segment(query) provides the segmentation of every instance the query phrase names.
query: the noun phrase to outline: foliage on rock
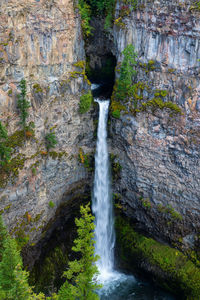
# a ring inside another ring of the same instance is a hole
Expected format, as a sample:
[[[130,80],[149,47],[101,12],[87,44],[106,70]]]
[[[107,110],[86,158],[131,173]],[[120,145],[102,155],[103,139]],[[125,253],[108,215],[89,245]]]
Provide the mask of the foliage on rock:
[[[141,261],[144,267],[145,263],[151,266],[150,270],[156,269],[159,274],[158,270],[159,268],[165,278],[162,283],[161,277],[158,282],[162,285],[176,293],[182,292],[185,297],[189,297],[186,299],[198,299],[200,292],[200,270],[185,255],[178,250],[162,244],[158,242],[151,238],[147,238],[134,230],[133,226],[130,225],[128,221],[121,217],[118,217],[116,221],[117,237],[119,244],[121,258],[125,261],[129,260],[130,265],[130,261],[140,266]],[[166,280],[167,277],[170,280]]]
[[[41,293],[37,295],[33,292],[32,287],[29,286],[28,279],[29,273],[23,270],[22,259],[16,242],[7,232],[3,224],[2,219],[0,215],[0,299],[5,300],[36,300],[49,299],[53,300],[60,299],[65,300],[85,299],[89,300],[100,299],[96,293],[96,289],[100,287],[96,282],[95,277],[98,273],[95,263],[99,257],[94,255],[94,217],[91,215],[89,204],[80,208],[81,217],[75,220],[77,227],[78,236],[74,243],[72,250],[80,254],[81,259],[69,262],[69,269],[63,274],[67,279],[57,294],[53,294],[49,297],[46,297]],[[61,249],[57,249],[55,254],[52,258],[59,260],[60,255],[64,259],[63,262],[66,263],[68,259],[67,255],[64,258]],[[27,220],[29,223],[31,217],[27,212]]]
[[[113,118],[120,118],[121,111],[129,112],[135,116],[137,112],[145,112],[149,109],[153,112],[159,109],[162,110],[167,108],[170,112],[170,116],[172,113],[177,114],[182,114],[181,108],[177,104],[170,101],[166,101],[165,97],[168,96],[168,91],[164,90],[157,89],[152,91],[152,87],[151,89],[146,82],[138,82],[134,83],[136,80],[136,68],[141,67],[147,73],[155,69],[155,63],[152,59],[146,64],[138,63],[137,60],[137,53],[136,53],[133,45],[128,45],[123,52],[123,62],[119,64],[115,71],[120,72],[119,77],[116,81],[111,99],[111,110]]]
[[[90,90],[88,93],[84,94],[80,97],[79,110],[80,113],[82,114],[88,112],[91,106],[93,99],[91,92]]]
[[[18,96],[17,108],[19,109],[20,115],[20,123],[22,126],[25,132],[26,126],[26,122],[28,115],[28,109],[30,106],[30,102],[26,100],[26,95],[27,91],[26,86],[26,80],[22,79],[20,82],[20,86],[21,92]]]
[[[3,238],[1,248],[3,245],[2,258],[0,264],[0,299],[5,300],[24,300],[39,299],[43,299],[36,296],[33,292],[31,288],[28,283],[28,272],[24,271],[23,268],[22,259],[18,250],[16,241],[9,236],[5,230],[1,218],[0,223],[1,223],[0,230],[0,237],[3,233]]]
[[[77,299],[84,300],[84,299],[91,300],[99,299],[98,295],[94,292],[100,287],[97,283],[95,278],[98,273],[97,267],[94,263],[98,260],[98,256],[94,254],[95,249],[94,246],[94,218],[91,214],[89,204],[84,207],[82,205],[80,209],[81,217],[75,221],[77,227],[78,237],[74,241],[74,245],[72,248],[72,250],[81,254],[81,258],[79,260],[69,261],[69,269],[63,274],[67,279],[61,288],[58,294],[58,300],[68,299],[73,300]]]
[[[56,138],[56,136],[54,132],[48,132],[50,133],[46,134],[45,139],[45,143],[47,150],[48,151],[50,150],[48,149],[54,148],[58,142]]]
[[[0,165],[3,165],[8,162],[10,158],[11,148],[6,145],[6,143],[8,139],[7,131],[6,129],[1,122],[0,120]]]

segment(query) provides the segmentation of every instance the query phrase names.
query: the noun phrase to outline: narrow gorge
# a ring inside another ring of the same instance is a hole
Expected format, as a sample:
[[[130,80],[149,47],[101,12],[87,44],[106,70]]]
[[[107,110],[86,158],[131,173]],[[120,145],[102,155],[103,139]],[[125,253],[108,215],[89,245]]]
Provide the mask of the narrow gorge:
[[[90,202],[96,219],[96,252],[102,257],[97,264],[105,270],[105,265],[120,276],[121,280],[100,292],[101,300],[140,299],[199,299],[200,291],[200,79],[200,2],[191,0],[111,0],[107,1],[35,0],[1,0],[0,5],[0,178],[0,211],[10,235],[15,238],[20,249],[25,269],[30,272],[29,281],[37,293],[42,292],[49,297],[60,288],[64,281],[62,275],[70,260],[77,257],[71,250],[76,233],[74,221],[80,214],[80,205]],[[108,116],[104,120],[104,144],[95,156],[99,121],[104,102],[109,99]],[[24,94],[29,103],[21,115],[19,101],[23,101]],[[100,181],[104,188],[96,189]],[[7,148],[9,159],[4,155]],[[102,202],[97,206],[97,199]]]

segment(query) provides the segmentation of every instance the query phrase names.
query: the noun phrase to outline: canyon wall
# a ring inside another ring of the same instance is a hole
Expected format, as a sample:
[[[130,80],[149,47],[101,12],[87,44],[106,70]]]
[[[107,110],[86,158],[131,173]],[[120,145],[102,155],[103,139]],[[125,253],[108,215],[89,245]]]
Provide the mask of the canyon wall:
[[[0,119],[7,128],[9,136],[9,145],[12,150],[11,164],[7,167],[1,168],[0,193],[0,207],[5,223],[9,228],[11,233],[21,239],[32,244],[39,240],[44,229],[50,220],[55,217],[56,211],[61,204],[66,204],[74,194],[83,193],[86,185],[90,183],[89,173],[78,158],[79,148],[82,147],[83,151],[90,152],[94,149],[93,134],[93,124],[91,112],[81,115],[79,111],[79,105],[80,95],[87,92],[89,88],[88,82],[84,72],[84,66],[75,67],[74,63],[85,61],[84,43],[82,38],[80,17],[71,0],[22,0],[18,1],[2,0],[0,4],[0,89]],[[26,139],[19,123],[20,119],[17,107],[17,96],[20,92],[19,82],[24,78],[27,83],[27,99],[31,104],[29,111],[28,123],[33,122],[35,126],[34,133],[26,133]],[[45,135],[53,131],[58,142],[56,147],[47,151],[45,145]]]
[[[94,127],[92,111],[82,116],[79,112],[79,101],[80,95],[90,89],[81,64],[74,66],[76,62],[85,61],[85,54],[79,14],[72,1],[66,0],[9,1],[3,0],[0,4],[1,13],[0,18],[0,119],[7,127],[13,151],[11,168],[5,172],[1,172],[0,189],[0,208],[6,224],[14,235],[21,237],[26,234],[31,244],[37,242],[41,237],[45,227],[55,215],[61,204],[66,203],[79,191],[83,194],[86,188],[91,182],[91,177],[88,171],[78,159],[80,146],[86,154],[94,151],[95,143],[93,136]],[[125,214],[133,220],[138,228],[158,239],[185,248],[198,246],[200,224],[199,220],[200,184],[199,148],[200,138],[200,80],[199,76],[200,60],[200,19],[198,10],[193,9],[190,1],[144,1],[140,0],[136,11],[124,13],[127,8],[125,2],[117,2],[116,6],[114,27],[107,36],[107,40],[103,45],[101,34],[95,35],[93,41],[99,38],[99,56],[112,54],[116,56],[118,64],[123,60],[122,52],[127,44],[133,44],[138,54],[137,74],[136,83],[146,85],[142,92],[146,99],[152,99],[156,92],[167,91],[164,100],[176,103],[182,110],[181,114],[171,113],[168,109],[131,113],[122,113],[119,119],[111,118],[110,135],[110,144],[111,152],[117,154],[118,160],[122,167],[120,177],[114,185],[114,192]],[[19,124],[19,113],[17,109],[17,96],[20,92],[19,83],[25,77],[27,84],[27,98],[31,104],[29,111],[28,123],[35,122],[34,135],[25,138]],[[58,143],[55,148],[48,152],[45,146],[45,135],[50,132],[55,132]],[[96,65],[101,65],[92,45],[88,44],[86,49]],[[96,21],[97,28],[102,21]]]
[[[136,83],[145,86],[141,92],[146,99],[152,99],[156,92],[167,91],[163,101],[171,101],[181,108],[182,114],[171,113],[170,110],[148,109],[144,112],[138,112],[134,115],[130,113],[121,113],[120,119],[112,118],[111,127],[112,151],[118,155],[119,162],[122,166],[121,177],[115,185],[114,190],[118,198],[125,214],[135,221],[136,227],[161,240],[185,248],[198,246],[199,240],[200,221],[199,217],[200,209],[200,155],[199,151],[200,139],[200,60],[200,14],[198,10],[192,8],[192,1],[138,1],[138,9],[127,14],[122,13],[128,8],[123,1],[118,2],[116,8],[114,32],[115,55],[117,56],[118,64],[122,61],[122,52],[128,44],[133,44],[138,55],[137,74]]]

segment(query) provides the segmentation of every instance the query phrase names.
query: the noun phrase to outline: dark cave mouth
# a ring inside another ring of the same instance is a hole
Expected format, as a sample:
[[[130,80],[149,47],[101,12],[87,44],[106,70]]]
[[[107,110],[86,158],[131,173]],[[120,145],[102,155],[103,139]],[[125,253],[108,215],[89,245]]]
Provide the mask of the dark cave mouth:
[[[87,59],[86,70],[86,74],[88,78],[92,84],[99,84],[99,87],[92,92],[94,97],[110,98],[112,94],[115,81],[115,69],[117,61],[115,56],[111,53],[109,53],[102,56],[100,57],[98,61],[94,59],[92,64],[88,56]]]

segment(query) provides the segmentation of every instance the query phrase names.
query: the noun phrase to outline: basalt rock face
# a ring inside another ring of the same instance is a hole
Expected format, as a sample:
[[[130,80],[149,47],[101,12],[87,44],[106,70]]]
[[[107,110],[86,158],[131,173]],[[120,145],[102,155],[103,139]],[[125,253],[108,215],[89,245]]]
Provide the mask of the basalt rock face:
[[[129,44],[133,44],[138,54],[137,76],[136,82],[144,83],[148,88],[144,97],[151,99],[157,90],[166,90],[168,94],[163,101],[172,101],[181,107],[182,114],[170,114],[170,111],[157,109],[153,111],[149,109],[145,112],[139,112],[135,115],[122,113],[119,120],[112,118],[111,129],[112,144],[113,152],[117,152],[119,161],[122,167],[121,177],[115,185],[115,192],[121,194],[121,202],[125,214],[133,219],[138,228],[159,239],[184,248],[195,248],[198,244],[198,236],[200,228],[199,210],[200,204],[200,137],[199,133],[200,127],[200,112],[199,108],[200,98],[200,64],[198,60],[200,56],[200,16],[198,11],[192,9],[191,1],[138,1],[138,9],[125,17],[122,13],[126,5],[118,1],[116,9],[114,32],[115,53],[119,63],[122,59],[122,50]]]
[[[14,147],[12,158],[16,157],[19,164],[13,167],[8,178],[6,173],[1,174],[0,207],[3,213],[5,223],[13,234],[23,238],[25,233],[32,243],[40,240],[43,229],[54,215],[59,206],[69,200],[74,191],[82,193],[84,184],[90,184],[90,175],[78,159],[79,147],[83,147],[83,151],[89,152],[93,151],[93,124],[91,112],[83,115],[79,114],[79,99],[81,94],[88,90],[89,86],[81,68],[73,67],[74,63],[85,60],[84,46],[80,24],[80,18],[73,6],[73,1],[65,0],[39,0],[21,1],[2,0],[0,4],[0,40],[0,118],[3,124],[7,126],[9,135],[16,134],[20,137],[18,142]],[[17,96],[20,92],[19,83],[22,78],[26,78],[27,86],[27,98],[31,104],[29,111],[28,123],[35,122],[35,134],[24,139],[23,134],[20,136],[19,113],[17,109]],[[55,132],[56,138],[58,142],[55,148],[47,152],[45,146],[45,135],[50,132]],[[79,72],[74,75],[73,71]]]

